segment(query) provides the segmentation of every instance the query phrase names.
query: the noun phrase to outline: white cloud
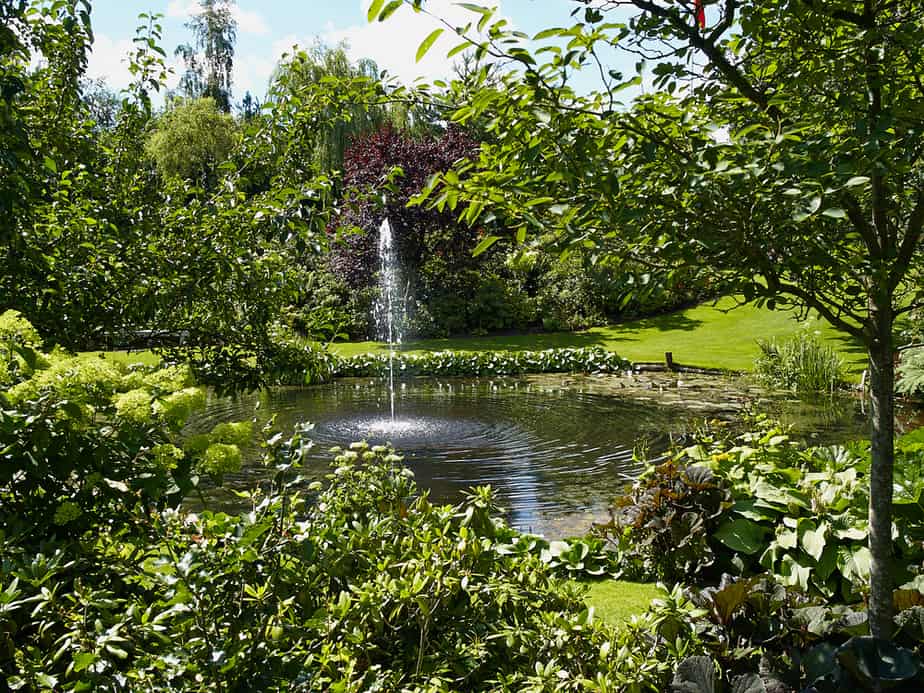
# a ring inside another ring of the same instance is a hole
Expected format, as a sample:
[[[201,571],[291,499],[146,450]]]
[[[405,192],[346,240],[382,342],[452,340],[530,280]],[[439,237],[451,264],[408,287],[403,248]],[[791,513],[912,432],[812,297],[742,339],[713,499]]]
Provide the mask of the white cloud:
[[[236,22],[238,31],[245,34],[266,35],[270,33],[269,25],[258,11],[241,9],[237,4],[232,4],[231,13]],[[200,13],[200,3],[196,0],[170,0],[167,6],[166,17],[187,19],[191,16]]]
[[[166,16],[169,18],[187,18],[191,15],[198,13],[199,9],[199,3],[195,0],[170,0],[166,9]]]
[[[96,79],[104,79],[110,87],[117,89],[125,88],[131,80],[131,75],[128,68],[128,57],[133,47],[132,41],[128,39],[114,40],[105,34],[96,33],[88,61],[86,73],[88,77]]]
[[[267,35],[271,32],[269,26],[261,14],[255,11],[243,10],[235,4],[232,8],[232,14],[237,22],[238,30],[243,33],[258,35]]]
[[[470,23],[476,24],[480,16],[459,6],[454,0],[431,0],[425,5],[433,16],[423,13],[415,13],[405,5],[384,22],[373,22],[337,30],[328,30],[321,37],[324,42],[331,45],[344,41],[349,45],[348,53],[353,61],[363,58],[371,58],[383,69],[408,83],[419,77],[429,80],[449,77],[452,73],[452,61],[445,54],[462,40],[455,33],[435,18],[445,20],[452,27],[461,27]],[[445,28],[443,33],[420,62],[416,62],[416,53],[421,42],[436,28]],[[492,16],[492,21],[506,17],[501,13],[501,4],[498,0],[496,4],[498,11]],[[360,0],[363,16],[366,16],[371,0]]]
[[[276,65],[276,60],[263,55],[250,54],[235,56],[233,72],[233,101],[239,101],[248,90],[255,98],[262,99],[267,89],[270,77]]]
[[[129,56],[135,47],[131,39],[114,40],[104,33],[95,33],[92,47],[88,60],[86,75],[94,79],[103,79],[109,87],[117,91],[127,88],[132,79],[129,69]],[[170,55],[165,61],[168,67],[174,71],[167,79],[166,89],[171,89],[175,88],[183,68],[180,60]]]

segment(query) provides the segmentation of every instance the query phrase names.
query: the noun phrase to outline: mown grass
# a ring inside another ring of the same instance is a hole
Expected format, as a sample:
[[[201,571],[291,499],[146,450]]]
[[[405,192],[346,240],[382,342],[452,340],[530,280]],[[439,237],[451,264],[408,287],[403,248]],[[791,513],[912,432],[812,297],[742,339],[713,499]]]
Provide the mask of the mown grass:
[[[603,580],[589,583],[589,590],[585,596],[585,604],[594,607],[595,615],[606,622],[615,625],[626,620],[633,615],[641,614],[646,610],[653,599],[664,595],[664,591],[654,584],[648,583],[638,583],[619,580]]]
[[[670,314],[572,333],[521,334],[408,341],[401,345],[401,352],[422,352],[446,350],[530,350],[551,348],[600,346],[613,351],[633,362],[663,361],[665,352],[672,352],[675,362],[687,365],[751,372],[760,353],[758,339],[783,341],[804,329],[819,332],[819,339],[833,346],[844,359],[849,378],[858,379],[866,364],[865,352],[861,346],[818,319],[800,323],[793,312],[766,310],[750,305],[737,307],[733,298],[724,298],[715,303],[708,303]],[[377,342],[352,342],[332,344],[333,351],[344,356],[362,353],[387,351],[387,345]]]
[[[751,372],[760,353],[758,339],[783,341],[804,329],[819,333],[819,338],[834,348],[844,359],[847,379],[857,381],[866,366],[866,355],[863,347],[818,319],[800,323],[793,312],[765,310],[749,305],[737,307],[733,298],[724,298],[714,303],[707,303],[674,313],[577,332],[501,335],[414,340],[402,344],[399,349],[406,354],[448,350],[471,351],[496,350],[520,351],[554,348],[599,346],[613,351],[633,362],[663,361],[665,352],[672,352],[675,362],[686,365]],[[84,352],[91,355],[101,355],[127,364],[136,363],[151,365],[159,363],[159,356],[147,350],[138,351]],[[342,356],[387,352],[387,345],[378,341],[334,343],[331,350]]]
[[[102,358],[126,365],[140,364],[147,366],[153,366],[159,364],[161,359],[159,355],[154,353],[149,350],[132,350],[130,351],[118,350],[116,351],[99,351],[81,352],[81,355],[86,358]]]

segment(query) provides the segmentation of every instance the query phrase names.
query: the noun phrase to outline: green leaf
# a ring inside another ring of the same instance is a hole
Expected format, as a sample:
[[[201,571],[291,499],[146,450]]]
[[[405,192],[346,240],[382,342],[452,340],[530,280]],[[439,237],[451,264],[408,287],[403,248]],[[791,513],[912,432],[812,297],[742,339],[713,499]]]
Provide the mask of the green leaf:
[[[714,693],[716,689],[715,684],[715,665],[710,657],[702,655],[688,657],[681,661],[676,670],[671,685],[671,690],[680,693]]]
[[[498,236],[488,235],[483,238],[476,246],[472,253],[472,257],[476,257],[483,253],[501,238]]]
[[[462,52],[468,48],[472,45],[470,42],[466,41],[459,44],[454,47],[448,52],[446,57],[450,58]]]
[[[73,660],[75,672],[80,672],[87,668],[97,661],[98,655],[91,652],[84,652],[75,654]]]
[[[841,208],[828,208],[823,211],[822,215],[832,218],[839,219],[846,218],[847,214],[845,210]]]
[[[816,528],[809,523],[809,528],[804,531],[801,536],[802,545],[806,552],[815,560],[819,561],[826,545],[827,524],[823,522]]]
[[[42,672],[36,673],[36,679],[40,685],[50,689],[54,689],[58,682],[56,677],[52,675]]]
[[[458,6],[468,10],[476,13],[483,14],[492,12],[486,7],[478,5],[471,3],[461,2],[456,4]]]
[[[376,18],[384,3],[384,0],[372,0],[369,8],[367,14],[367,21],[372,22]]]
[[[866,176],[854,176],[845,183],[845,187],[855,187],[867,184],[870,180],[870,178]]]
[[[418,62],[423,58],[435,42],[443,32],[444,28],[437,28],[426,37],[417,50],[415,61]]]
[[[724,522],[716,531],[713,537],[735,551],[751,555],[756,554],[764,548],[763,540],[769,529],[747,519],[742,518]]]
[[[871,567],[871,555],[869,550],[865,545],[852,550],[850,548],[844,547],[840,550],[839,555],[838,566],[844,578],[858,586],[865,585],[869,579]]]
[[[533,40],[536,41],[552,37],[561,35],[565,30],[562,28],[554,27],[543,30],[539,32],[533,36]]]
[[[389,18],[394,12],[402,6],[403,2],[402,0],[393,0],[387,4],[381,12],[378,17],[378,21],[382,22]]]
[[[783,583],[789,586],[797,586],[804,591],[808,591],[811,572],[811,567],[801,564],[788,554],[782,557],[779,574],[783,579]]]

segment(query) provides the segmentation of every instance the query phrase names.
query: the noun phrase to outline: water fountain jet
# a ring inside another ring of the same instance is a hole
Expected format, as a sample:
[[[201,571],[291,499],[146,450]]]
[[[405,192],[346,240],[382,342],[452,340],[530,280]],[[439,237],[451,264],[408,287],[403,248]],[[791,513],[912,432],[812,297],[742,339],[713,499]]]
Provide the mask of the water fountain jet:
[[[403,314],[401,298],[399,292],[400,279],[397,254],[390,222],[385,218],[379,227],[378,252],[380,265],[379,286],[380,292],[375,304],[374,316],[376,324],[376,338],[388,342],[389,364],[389,380],[388,385],[391,423],[394,425],[396,421],[395,402],[394,369],[395,347],[401,343],[400,318]]]

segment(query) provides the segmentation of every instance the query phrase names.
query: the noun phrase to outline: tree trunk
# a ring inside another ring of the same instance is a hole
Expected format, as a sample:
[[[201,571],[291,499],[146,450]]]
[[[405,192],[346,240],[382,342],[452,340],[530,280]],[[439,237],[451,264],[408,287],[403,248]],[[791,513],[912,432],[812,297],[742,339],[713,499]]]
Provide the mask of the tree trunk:
[[[891,565],[892,561],[892,508],[894,452],[894,371],[892,341],[892,328],[893,318],[890,301],[871,308],[870,315],[872,326],[875,333],[869,345],[871,438],[871,453],[869,511],[869,547],[871,554],[871,565],[869,611],[869,623],[871,636],[887,639],[891,637],[893,624]]]

